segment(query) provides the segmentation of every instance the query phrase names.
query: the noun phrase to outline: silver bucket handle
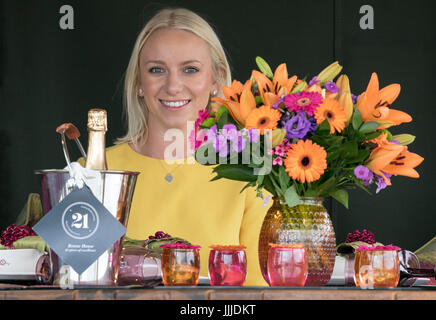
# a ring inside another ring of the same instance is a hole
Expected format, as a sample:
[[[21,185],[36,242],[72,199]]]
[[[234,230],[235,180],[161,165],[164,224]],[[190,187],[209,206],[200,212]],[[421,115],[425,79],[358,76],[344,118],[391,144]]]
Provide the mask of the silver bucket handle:
[[[63,129],[59,132],[61,136],[61,141],[64,155],[70,172],[72,171],[71,165],[71,161],[70,159],[68,150],[65,137],[65,129]],[[83,147],[78,138],[74,139],[85,161],[86,161],[86,152],[85,152]]]

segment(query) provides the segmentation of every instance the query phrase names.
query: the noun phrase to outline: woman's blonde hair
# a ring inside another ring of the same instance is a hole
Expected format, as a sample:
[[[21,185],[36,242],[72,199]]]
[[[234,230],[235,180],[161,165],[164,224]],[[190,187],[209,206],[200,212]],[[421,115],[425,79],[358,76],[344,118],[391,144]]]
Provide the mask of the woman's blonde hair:
[[[136,144],[148,135],[148,128],[147,124],[148,116],[148,109],[143,98],[138,96],[139,84],[139,55],[142,48],[152,32],[160,28],[171,28],[183,30],[190,32],[200,37],[209,44],[211,53],[213,73],[216,81],[220,88],[224,85],[231,86],[231,71],[223,48],[218,37],[210,25],[201,17],[192,11],[182,8],[167,8],[161,10],[150,19],[138,36],[132,52],[130,60],[126,71],[124,83],[123,104],[127,116],[128,130],[126,135],[117,139],[116,144],[128,142]]]

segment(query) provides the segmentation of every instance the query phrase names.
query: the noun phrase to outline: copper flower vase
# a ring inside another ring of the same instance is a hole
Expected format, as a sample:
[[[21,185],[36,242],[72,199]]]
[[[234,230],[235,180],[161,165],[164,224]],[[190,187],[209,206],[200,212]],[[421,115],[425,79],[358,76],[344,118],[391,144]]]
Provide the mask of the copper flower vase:
[[[283,199],[274,198],[274,202],[268,211],[264,219],[259,238],[259,261],[262,274],[266,282],[269,284],[267,265],[269,246],[270,243],[281,244],[288,244],[301,243],[305,245],[307,252],[309,265],[307,278],[305,286],[322,286],[328,283],[332,274],[334,266],[336,253],[336,238],[332,223],[328,213],[322,203],[323,198],[302,198],[300,204],[290,208]]]

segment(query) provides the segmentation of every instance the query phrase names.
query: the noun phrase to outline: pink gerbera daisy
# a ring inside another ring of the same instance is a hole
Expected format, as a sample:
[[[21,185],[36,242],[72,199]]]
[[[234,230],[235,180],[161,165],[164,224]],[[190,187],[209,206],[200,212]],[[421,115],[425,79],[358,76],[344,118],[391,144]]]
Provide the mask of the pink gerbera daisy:
[[[323,101],[322,95],[317,92],[307,92],[303,91],[295,94],[290,94],[284,98],[284,104],[290,111],[294,111],[296,112],[300,111],[304,111],[311,116],[312,116],[315,110]]]
[[[202,109],[198,111],[198,116],[196,120],[195,119],[194,127],[190,134],[189,139],[191,146],[194,150],[197,150],[206,139],[207,137],[204,132],[204,130],[202,130],[198,127],[207,119],[213,116],[207,109]]]

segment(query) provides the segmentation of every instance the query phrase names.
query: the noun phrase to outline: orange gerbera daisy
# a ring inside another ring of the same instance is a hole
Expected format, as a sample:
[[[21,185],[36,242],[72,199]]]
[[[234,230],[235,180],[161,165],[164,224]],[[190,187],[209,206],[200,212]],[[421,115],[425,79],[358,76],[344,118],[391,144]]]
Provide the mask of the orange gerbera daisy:
[[[347,120],[345,112],[341,107],[338,101],[334,99],[330,98],[325,98],[322,104],[315,110],[314,114],[318,124],[321,124],[326,118],[330,125],[330,132],[332,135],[335,131],[340,132],[345,128],[345,124]]]
[[[310,140],[302,141],[304,140],[299,140],[296,144],[292,144],[292,148],[288,150],[284,163],[289,176],[294,180],[298,180],[303,183],[307,181],[309,183],[318,180],[324,172],[327,167],[327,160],[326,162],[327,153],[324,148],[315,143]]]
[[[281,117],[281,113],[279,111],[268,106],[264,105],[251,111],[246,119],[246,123],[245,127],[248,129],[258,129],[261,135],[265,134],[265,130],[270,129],[272,130],[276,128],[279,121]]]

